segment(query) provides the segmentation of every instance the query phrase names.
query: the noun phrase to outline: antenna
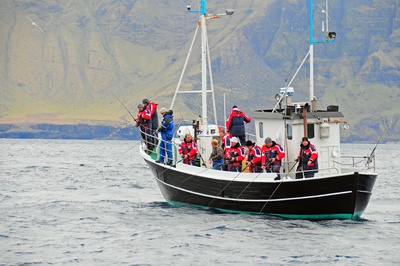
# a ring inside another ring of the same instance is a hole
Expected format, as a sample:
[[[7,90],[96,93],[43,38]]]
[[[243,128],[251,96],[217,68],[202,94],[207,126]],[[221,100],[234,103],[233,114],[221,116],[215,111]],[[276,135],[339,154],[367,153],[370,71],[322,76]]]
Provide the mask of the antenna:
[[[206,20],[211,19],[219,18],[221,16],[231,15],[234,13],[233,9],[227,9],[224,13],[210,14],[206,13],[206,0],[201,0],[201,5],[198,10],[193,10],[190,4],[186,5],[187,11],[191,13],[200,13],[200,17],[196,27],[196,31],[191,44],[180,79],[179,80],[170,108],[172,109],[177,93],[200,93],[202,100],[202,115],[201,113],[203,131],[206,132],[208,127],[207,102],[207,93],[211,93],[214,107],[214,116],[215,124],[217,124],[217,118],[215,110],[215,102],[213,81],[212,79],[211,62],[209,49],[207,27]],[[191,52],[198,30],[200,30],[201,34],[201,80],[202,78],[201,86],[201,90],[193,91],[179,91],[181,83],[188,61]],[[207,88],[208,82],[208,78],[210,81],[210,89]]]
[[[319,40],[314,40],[313,35],[313,0],[310,0],[310,47],[309,51],[310,71],[310,82],[309,86],[310,92],[310,96],[309,98],[311,103],[315,102],[316,101],[314,93],[314,64],[313,66],[314,57],[313,59],[314,53],[313,44],[324,43],[334,43],[336,39],[336,32],[329,32],[328,29],[328,0],[326,0],[326,8],[324,9],[318,5],[318,6],[322,11],[322,13],[325,13],[326,25],[326,31],[322,33],[322,38]],[[312,103],[311,108],[313,105]]]

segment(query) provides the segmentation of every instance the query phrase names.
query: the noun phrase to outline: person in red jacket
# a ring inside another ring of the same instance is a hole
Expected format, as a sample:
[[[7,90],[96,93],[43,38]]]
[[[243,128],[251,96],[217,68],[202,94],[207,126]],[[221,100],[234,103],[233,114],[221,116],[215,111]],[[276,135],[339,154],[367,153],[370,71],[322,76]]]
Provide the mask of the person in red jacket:
[[[158,145],[157,138],[158,140],[156,130],[158,129],[159,125],[157,110],[158,104],[148,99],[143,99],[142,102],[145,108],[148,112],[150,117],[149,120],[150,125],[149,129],[150,135],[149,141],[151,142],[154,147]]]
[[[142,141],[144,141],[146,145],[146,153],[149,154],[151,153],[153,148],[152,137],[150,127],[151,127],[150,122],[150,115],[149,111],[145,109],[144,105],[140,102],[137,107],[138,107],[138,112],[137,116],[135,120],[136,123],[135,126],[140,128],[141,136]]]
[[[220,130],[221,146],[224,151],[225,149],[230,147],[231,145],[231,141],[229,140],[233,137],[231,136],[233,135],[225,133],[223,130],[222,134]]]
[[[246,163],[249,168],[249,172],[254,173],[261,173],[263,169],[262,168],[262,162],[261,164],[262,155],[261,148],[253,142],[250,140],[246,140],[246,145],[248,148],[247,163]]]
[[[312,144],[310,142],[307,137],[303,137],[302,139],[302,143],[300,145],[300,150],[298,156],[296,160],[299,163],[296,172],[296,179],[300,179],[304,177],[307,178],[314,177],[314,174],[318,172],[318,153],[316,147]]]
[[[249,123],[251,122],[251,118],[246,115],[243,111],[239,110],[237,106],[233,106],[229,115],[226,121],[226,128],[227,132],[231,134],[233,136],[239,138],[240,142],[240,145],[244,145],[246,140],[245,133],[245,123]]]
[[[184,163],[185,164],[196,165],[197,155],[198,150],[197,149],[197,145],[195,141],[193,141],[191,134],[186,134],[183,142],[181,142],[178,152]]]
[[[242,161],[243,161],[245,157],[243,149],[240,145],[239,141],[237,137],[232,137],[231,140],[231,145],[230,147],[225,149],[225,155],[224,155],[227,166],[227,170],[230,171],[234,171],[241,172],[242,170]]]
[[[282,147],[274,141],[269,137],[265,138],[265,143],[262,148],[262,166],[266,171],[267,172],[272,173],[270,172],[277,173],[277,178],[276,176],[275,180],[280,180],[280,176],[281,160],[285,157],[285,153]]]

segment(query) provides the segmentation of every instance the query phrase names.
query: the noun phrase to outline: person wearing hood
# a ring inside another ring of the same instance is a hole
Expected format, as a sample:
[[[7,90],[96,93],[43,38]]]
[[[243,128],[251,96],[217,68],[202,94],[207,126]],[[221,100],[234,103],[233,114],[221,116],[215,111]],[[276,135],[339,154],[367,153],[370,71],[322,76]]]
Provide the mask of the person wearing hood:
[[[166,164],[171,165],[172,165],[173,160],[172,153],[172,145],[173,131],[174,125],[172,113],[173,113],[172,110],[167,111],[164,107],[159,110],[163,117],[161,124],[156,131],[161,133],[160,150],[159,158],[155,161],[158,163],[164,163],[165,161],[165,157],[167,157],[167,161]]]
[[[300,150],[298,156],[295,161],[299,162],[298,163],[298,166],[296,172],[296,179],[306,178],[310,178],[315,176],[313,175],[318,172],[318,153],[316,147],[312,144],[310,142],[308,138],[307,137],[303,137],[300,146]]]
[[[280,174],[281,162],[282,160],[285,156],[285,152],[281,146],[274,141],[269,137],[267,137],[264,142],[266,142],[265,143],[262,148],[262,167],[269,173],[277,173],[277,178],[276,176],[275,180],[280,180]]]
[[[231,140],[231,145],[230,147],[225,149],[225,155],[224,155],[227,166],[227,170],[230,171],[242,172],[242,162],[245,158],[245,155],[237,137],[232,137]]]
[[[235,137],[239,138],[240,142],[240,145],[244,145],[246,141],[245,132],[245,123],[249,123],[251,122],[251,118],[249,117],[235,105],[232,108],[230,113],[226,121],[226,129],[228,133]]]

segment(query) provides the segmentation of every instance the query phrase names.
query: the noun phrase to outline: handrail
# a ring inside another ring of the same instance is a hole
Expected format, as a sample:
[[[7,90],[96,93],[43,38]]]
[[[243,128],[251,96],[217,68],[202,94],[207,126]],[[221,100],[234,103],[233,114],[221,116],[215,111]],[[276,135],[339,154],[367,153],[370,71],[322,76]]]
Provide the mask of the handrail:
[[[334,171],[338,174],[340,171],[337,166],[341,166],[348,167],[361,170],[365,170],[367,171],[373,169],[375,172],[375,160],[374,156],[370,157],[371,156],[341,156],[342,159],[352,159],[347,163],[337,161],[333,161],[334,165],[332,167],[324,168],[318,168],[319,175],[324,176],[324,172],[329,172]],[[161,140],[158,135],[152,135],[143,131],[139,128],[140,133],[144,135],[145,137],[151,139],[152,137],[157,147],[150,152],[155,155],[150,157],[156,160],[159,156],[159,150],[158,145]],[[173,140],[171,141],[172,147],[172,156],[173,166],[177,163],[181,162],[177,156],[177,143]],[[281,176],[287,177],[292,175],[296,175],[296,173],[302,172],[311,172],[316,170],[293,171],[288,169],[286,169],[290,171],[285,173],[285,170],[282,166]],[[147,149],[147,145],[146,140],[141,137],[141,143],[145,145],[141,147],[145,150]],[[366,162],[370,162],[371,164],[361,165]],[[173,135],[176,136],[176,130]],[[294,167],[295,163],[293,163],[292,168]],[[180,125],[181,123],[185,121],[181,121]],[[369,165],[372,164],[372,166]]]
[[[351,159],[349,163],[346,163],[334,161],[334,163],[338,164],[339,165],[349,166],[354,168],[361,167],[358,165],[363,164],[364,164],[362,168],[364,168],[367,170],[372,169],[375,171],[376,168],[375,163],[375,157],[373,156],[341,156],[342,159]],[[356,161],[354,160],[358,159],[360,160]]]

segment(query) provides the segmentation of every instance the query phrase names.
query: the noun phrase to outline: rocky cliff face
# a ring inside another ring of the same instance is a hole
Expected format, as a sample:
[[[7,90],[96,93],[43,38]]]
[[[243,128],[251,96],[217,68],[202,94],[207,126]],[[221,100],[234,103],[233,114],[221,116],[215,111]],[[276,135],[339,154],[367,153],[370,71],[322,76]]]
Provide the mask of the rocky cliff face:
[[[115,95],[135,114],[137,103],[144,98],[150,98],[168,108],[177,84],[199,15],[186,12],[186,3],[177,0],[165,1],[45,1],[38,2],[5,0],[0,3],[0,81],[0,124],[38,123],[104,126],[119,127],[132,119]],[[391,128],[387,140],[398,140],[400,129],[397,118],[400,112],[399,102],[400,58],[400,9],[398,1],[360,1],[330,0],[329,5],[329,29],[338,33],[336,44],[315,45],[315,78],[316,94],[320,107],[337,104],[355,130],[345,140],[376,140],[387,127]],[[274,104],[274,95],[294,74],[308,50],[309,22],[309,1],[279,0],[230,1],[210,0],[207,7],[210,13],[221,13],[227,8],[235,9],[235,15],[208,21],[209,35],[217,101],[222,108],[223,92],[227,92],[227,105],[239,104],[245,111],[262,108]],[[182,87],[194,89],[199,88],[199,57],[196,48],[189,63]],[[198,116],[199,108],[192,103],[196,98],[180,96],[175,108],[176,118],[191,119]],[[295,100],[300,100],[308,94],[308,64],[304,65],[293,84],[295,88]],[[314,38],[319,38],[325,1],[314,0]]]

